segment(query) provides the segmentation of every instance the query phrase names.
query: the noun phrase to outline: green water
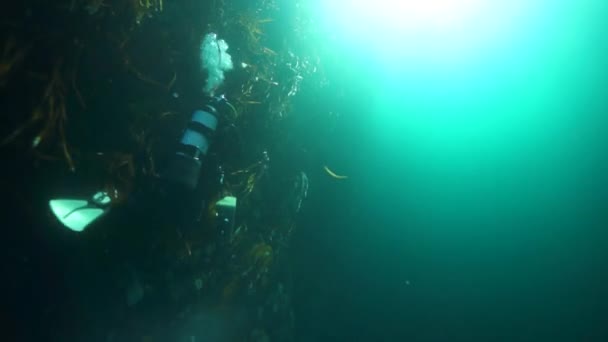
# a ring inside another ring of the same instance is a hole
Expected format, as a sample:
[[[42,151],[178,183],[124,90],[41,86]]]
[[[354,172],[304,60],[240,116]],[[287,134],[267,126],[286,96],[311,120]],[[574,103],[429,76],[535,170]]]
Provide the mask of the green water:
[[[9,197],[4,207],[3,270],[5,341],[455,341],[608,342],[608,24],[608,3],[604,0],[292,0],[157,1],[69,0],[53,2],[34,0],[10,3],[1,14],[0,101],[5,162],[0,181]],[[174,146],[195,108],[208,108],[201,92],[207,72],[200,67],[200,39],[212,31],[228,42],[234,65],[216,95],[225,94],[232,106],[217,106],[220,122],[201,172],[200,190],[182,195],[156,175],[178,150]],[[67,195],[90,196],[101,188],[113,194],[114,208],[81,234],[64,229],[50,210],[48,200]],[[216,201],[226,193],[237,196],[236,224],[232,236],[220,215]]]
[[[419,50],[402,35],[376,33],[369,17],[357,25],[354,18],[332,21],[348,12],[319,15],[330,31],[319,36],[339,100],[340,122],[323,146],[328,164],[351,177],[343,183],[318,175],[320,187],[311,195],[321,203],[310,204],[308,221],[314,230],[300,234],[299,255],[301,288],[298,295],[300,311],[316,316],[300,320],[300,334],[311,338],[433,341],[602,341],[608,339],[607,289],[608,231],[607,185],[608,107],[606,6],[599,1],[567,2],[531,1],[517,17],[506,18],[500,35],[484,37],[466,46],[455,44],[453,35],[450,50],[442,45],[438,33]],[[483,32],[483,21],[478,25],[466,24]]]

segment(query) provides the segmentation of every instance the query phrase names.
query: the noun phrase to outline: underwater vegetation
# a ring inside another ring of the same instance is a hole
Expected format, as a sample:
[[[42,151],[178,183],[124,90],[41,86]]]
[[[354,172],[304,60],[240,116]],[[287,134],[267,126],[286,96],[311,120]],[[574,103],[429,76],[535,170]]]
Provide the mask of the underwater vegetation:
[[[66,141],[65,125],[67,120],[66,109],[66,87],[60,71],[60,66],[58,63],[52,70],[46,79],[41,83],[46,83],[40,95],[39,103],[32,108],[32,112],[30,118],[16,127],[11,133],[2,140],[1,145],[7,145],[13,142],[22,134],[26,131],[30,131],[31,137],[31,147],[32,151],[38,158],[50,160],[57,159],[57,151],[61,154],[70,170],[74,172],[75,166]],[[44,148],[56,150],[55,153],[51,152],[45,153]],[[6,68],[12,68],[12,64]]]

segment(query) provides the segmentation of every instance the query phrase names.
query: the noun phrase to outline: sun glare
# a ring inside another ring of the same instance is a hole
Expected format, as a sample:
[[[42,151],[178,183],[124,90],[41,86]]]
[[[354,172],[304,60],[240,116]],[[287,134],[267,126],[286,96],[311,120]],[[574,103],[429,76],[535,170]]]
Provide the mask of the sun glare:
[[[373,48],[385,55],[400,58],[419,58],[435,61],[462,61],[484,53],[494,45],[512,38],[519,29],[515,24],[518,20],[518,12],[521,8],[521,0],[504,1],[496,0],[377,0],[373,1],[353,0],[326,0],[323,10],[327,29],[334,38],[342,43]]]

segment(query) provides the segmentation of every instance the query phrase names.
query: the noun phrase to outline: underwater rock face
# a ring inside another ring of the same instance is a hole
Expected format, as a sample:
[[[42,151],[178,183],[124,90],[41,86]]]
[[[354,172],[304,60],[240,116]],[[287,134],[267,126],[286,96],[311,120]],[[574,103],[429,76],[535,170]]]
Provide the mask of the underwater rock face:
[[[178,333],[174,337],[173,341],[180,341],[189,342],[193,341],[200,342],[214,342],[235,341],[240,340],[237,335],[237,331],[240,331],[247,315],[244,311],[234,310],[202,309],[198,312],[192,313],[189,318],[185,320],[182,326],[177,329]]]
[[[134,306],[142,300],[144,296],[144,289],[135,273],[132,273],[131,280],[126,292],[127,305],[130,307]]]

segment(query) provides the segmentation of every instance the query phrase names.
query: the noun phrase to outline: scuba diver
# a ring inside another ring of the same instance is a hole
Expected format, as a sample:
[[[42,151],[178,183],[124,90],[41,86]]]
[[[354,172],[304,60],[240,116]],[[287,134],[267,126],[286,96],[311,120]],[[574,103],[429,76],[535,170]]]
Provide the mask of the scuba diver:
[[[198,189],[204,160],[207,155],[213,138],[218,126],[218,112],[217,107],[228,102],[222,95],[214,98],[201,109],[194,110],[182,133],[160,171],[158,177],[152,180],[151,184],[143,184],[132,197],[124,210],[143,213],[158,211],[161,207],[170,208],[172,218],[177,220],[190,219],[188,212],[192,205],[198,206],[200,201]],[[65,197],[54,198],[49,201],[50,209],[62,225],[75,232],[81,232],[95,222],[109,213],[113,206],[111,194],[101,190],[88,197],[81,198]],[[218,201],[217,205],[219,209],[218,213],[224,216],[223,220],[233,223],[236,206],[236,198],[229,196]]]
[[[231,56],[227,53],[228,45],[224,40],[218,39],[216,33],[207,33],[201,43],[201,65],[208,75],[203,92],[209,99],[206,104],[194,110],[179,139],[160,171],[158,179],[154,179],[152,184],[143,184],[129,204],[132,208],[127,211],[140,212],[156,211],[161,207],[172,207],[172,217],[179,220],[189,215],[183,212],[193,205],[198,205],[197,200],[192,198],[198,196],[196,192],[201,174],[202,166],[219,123],[218,107],[226,106],[233,110],[234,108],[223,95],[214,96],[215,91],[221,86],[224,80],[224,72],[233,69]],[[97,191],[91,196],[74,198],[70,197],[53,198],[49,201],[50,209],[61,224],[75,232],[81,232],[93,223],[110,212],[113,204],[111,194],[104,191]],[[233,224],[236,207],[236,198],[227,196],[217,201],[218,213],[225,225]]]

